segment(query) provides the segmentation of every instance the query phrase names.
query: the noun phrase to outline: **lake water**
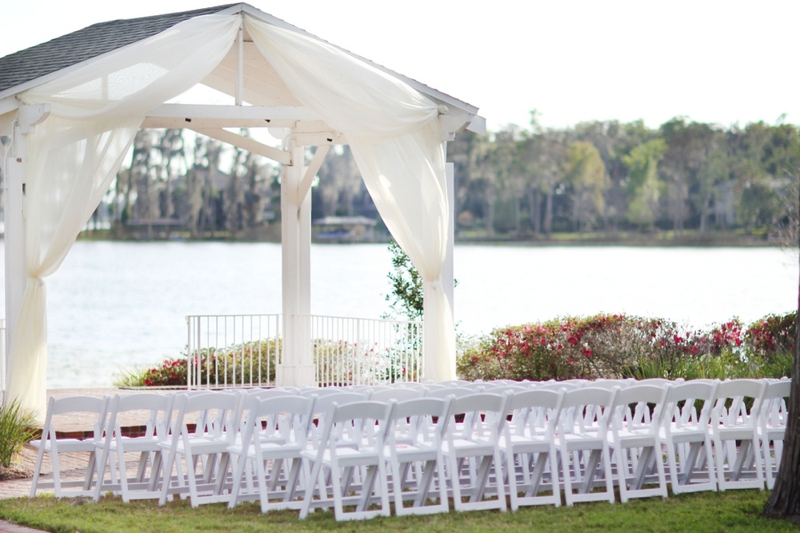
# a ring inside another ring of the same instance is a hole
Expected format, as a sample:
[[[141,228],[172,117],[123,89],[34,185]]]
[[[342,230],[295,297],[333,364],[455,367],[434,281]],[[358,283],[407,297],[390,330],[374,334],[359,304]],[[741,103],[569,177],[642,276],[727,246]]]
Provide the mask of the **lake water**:
[[[455,290],[455,314],[461,333],[480,334],[499,326],[549,319],[561,315],[585,315],[602,312],[660,316],[698,327],[737,316],[747,322],[772,312],[784,312],[796,306],[798,270],[796,256],[775,248],[706,248],[544,247],[462,245],[455,248],[455,273],[460,285]],[[77,242],[58,272],[47,279],[49,342],[48,388],[107,386],[119,368],[155,364],[165,358],[179,355],[186,343],[185,315],[198,314],[280,313],[281,304],[280,249],[279,244]],[[312,314],[377,318],[389,309],[384,297],[390,289],[386,276],[391,264],[386,245],[313,245],[312,250]]]

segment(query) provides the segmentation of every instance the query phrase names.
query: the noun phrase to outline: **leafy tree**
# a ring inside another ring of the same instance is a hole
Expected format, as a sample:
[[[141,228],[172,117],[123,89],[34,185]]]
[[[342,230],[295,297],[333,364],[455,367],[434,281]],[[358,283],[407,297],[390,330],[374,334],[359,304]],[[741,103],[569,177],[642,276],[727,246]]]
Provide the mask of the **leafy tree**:
[[[631,223],[652,228],[656,218],[661,191],[661,185],[658,178],[658,163],[666,150],[666,143],[661,139],[655,139],[645,144],[636,147],[627,155],[622,157],[622,160],[629,170],[627,185],[630,201],[627,211],[627,220]]]
[[[392,269],[387,276],[393,289],[390,294],[386,295],[386,300],[394,314],[403,316],[412,321],[421,319],[423,314],[423,279],[407,255],[395,241],[391,240],[389,244],[389,250],[392,256]]]
[[[596,147],[589,142],[573,142],[568,145],[566,165],[566,179],[572,188],[572,216],[574,228],[581,232],[592,224],[595,214],[603,215],[605,205],[604,192],[608,187],[608,178],[604,164]]]

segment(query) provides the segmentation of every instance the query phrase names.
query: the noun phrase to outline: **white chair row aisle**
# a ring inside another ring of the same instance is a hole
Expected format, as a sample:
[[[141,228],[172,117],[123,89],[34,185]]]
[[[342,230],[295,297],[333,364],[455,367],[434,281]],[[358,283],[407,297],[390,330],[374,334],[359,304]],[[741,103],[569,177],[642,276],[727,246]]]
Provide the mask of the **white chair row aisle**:
[[[83,495],[97,499],[108,491],[125,500],[155,498],[162,504],[176,495],[190,499],[192,506],[222,501],[232,508],[242,501],[258,500],[264,513],[279,509],[297,509],[302,519],[316,509],[332,508],[337,521],[389,515],[392,503],[397,515],[447,513],[452,498],[454,510],[507,509],[507,495],[512,511],[527,505],[560,505],[564,502],[605,501],[614,504],[616,484],[623,504],[632,498],[667,497],[668,484],[673,493],[771,487],[781,458],[791,380],[614,380],[550,382],[488,382],[361,387],[137,393],[100,398],[76,397],[50,401],[42,439],[33,443],[39,450],[30,496],[46,486],[39,477],[44,454],[52,455],[56,497]],[[92,439],[56,439],[58,417],[73,411],[90,412],[96,422]],[[76,451],[88,452],[90,460],[83,479],[62,484],[57,454]],[[146,419],[141,436],[127,436],[124,424],[134,413]],[[125,455],[138,457],[129,473]]]

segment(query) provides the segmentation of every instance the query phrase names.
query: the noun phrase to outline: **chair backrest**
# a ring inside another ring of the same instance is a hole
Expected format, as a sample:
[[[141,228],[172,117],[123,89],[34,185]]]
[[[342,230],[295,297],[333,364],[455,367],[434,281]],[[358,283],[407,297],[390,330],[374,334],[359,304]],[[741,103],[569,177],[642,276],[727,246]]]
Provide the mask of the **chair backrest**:
[[[619,386],[611,389],[587,386],[579,389],[574,389],[565,393],[562,403],[562,413],[559,426],[562,433],[583,433],[596,430],[604,433],[608,427],[608,421]]]
[[[423,390],[411,388],[401,388],[389,388],[373,392],[369,398],[370,401],[385,402],[392,400],[399,402],[421,398],[425,395],[425,391]]]
[[[668,384],[663,386],[646,384],[636,384],[626,388],[618,390],[615,399],[612,419],[612,430],[645,430],[651,433],[656,433],[661,423],[664,411],[664,406],[669,390],[672,386]]]
[[[425,397],[434,398],[439,398],[443,399],[452,396],[456,398],[460,398],[481,393],[480,389],[476,390],[468,388],[458,387],[454,387],[452,388],[446,388],[428,389]]]
[[[516,385],[506,385],[500,384],[484,390],[484,392],[495,394],[503,394],[507,392],[514,394],[522,393],[530,391],[531,389],[522,386]]]
[[[118,433],[121,429],[120,414],[135,411],[148,411],[146,420],[144,437],[151,437],[155,436],[166,438],[169,428],[175,394],[171,393],[165,394],[143,392],[125,395],[116,395],[109,403],[109,427]]]
[[[108,395],[101,398],[86,396],[74,396],[57,399],[51,396],[49,400],[43,428],[43,441],[46,433],[53,440],[56,436],[56,420],[52,418],[75,413],[90,413],[95,414],[93,428],[93,440],[98,442],[101,441],[106,430],[106,422],[108,405],[110,400]]]
[[[450,434],[459,438],[469,440],[490,435],[496,438],[503,430],[506,420],[508,402],[512,395],[508,393],[503,395],[487,393],[477,393],[453,399],[450,410],[451,419],[464,414],[463,423],[459,427],[454,420],[449,421]]]
[[[476,382],[474,382],[463,380],[455,379],[457,380],[451,380],[440,382],[438,384],[447,386],[452,387],[459,387],[472,384]]]
[[[176,433],[187,434],[206,434],[216,437],[221,437],[226,431],[230,441],[234,439],[239,427],[239,421],[237,417],[240,416],[244,394],[240,391],[232,391],[230,392],[211,392],[190,395],[180,394],[175,398],[176,424],[178,424]],[[194,431],[190,431],[189,426],[191,422],[195,424]]]
[[[359,450],[366,447],[382,450],[385,439],[387,428],[391,425],[387,422],[397,402],[391,401],[384,403],[361,400],[339,406],[335,401],[332,410],[325,421],[324,426],[314,444],[319,454],[326,447],[332,455],[340,447],[347,447]]]
[[[347,392],[339,390],[336,394],[329,394],[317,397],[313,414],[323,416],[332,412],[334,404],[343,405],[354,402],[366,401],[370,393],[368,389],[362,392]]]
[[[404,441],[414,443],[423,442],[439,447],[445,435],[448,423],[450,407],[452,399],[424,398],[405,400],[396,404],[389,420],[391,427],[387,429],[387,443],[394,444],[399,441]]]
[[[767,380],[739,379],[720,382],[714,394],[715,402],[712,412],[712,427],[716,427],[722,424],[726,426],[734,426],[755,427],[767,385]]]
[[[771,428],[785,428],[788,423],[788,413],[787,402],[790,396],[791,390],[791,380],[776,380],[768,382],[763,395],[763,399],[761,417],[761,424],[764,429]]]
[[[638,380],[638,384],[657,385],[657,386],[670,385],[676,385],[684,383],[685,380],[682,378],[676,378],[675,380],[671,380],[666,378],[647,378],[639,381]]]
[[[677,429],[691,425],[701,428],[707,428],[710,421],[711,410],[713,406],[715,392],[719,382],[715,380],[693,380],[671,386],[665,400],[665,412],[661,421],[666,425],[674,424]]]
[[[300,389],[299,395],[308,396],[314,395],[320,398],[331,395],[339,394],[345,392],[355,392],[353,391],[348,391],[348,390],[336,387],[320,387],[318,388],[311,387],[307,388]],[[366,387],[363,388],[366,390]]]
[[[242,441],[244,445],[252,444],[260,451],[262,439],[276,440],[283,445],[292,444],[306,446],[308,439],[308,428],[310,423],[316,397],[294,395],[268,398],[260,401],[248,414]]]
[[[515,394],[509,399],[507,409],[512,412],[512,419],[509,424],[513,429],[514,433],[520,435],[543,435],[549,438],[553,438],[558,420],[560,416],[565,389],[557,391],[545,390],[530,390]]]
[[[548,390],[553,391],[566,390],[566,391],[579,389],[583,387],[584,383],[571,380],[565,381],[552,381],[542,382],[534,386],[534,390]]]
[[[597,379],[599,380],[592,381],[584,385],[584,387],[602,388],[610,390],[616,387],[622,389],[624,389],[630,386],[636,382],[636,380],[630,379]]]

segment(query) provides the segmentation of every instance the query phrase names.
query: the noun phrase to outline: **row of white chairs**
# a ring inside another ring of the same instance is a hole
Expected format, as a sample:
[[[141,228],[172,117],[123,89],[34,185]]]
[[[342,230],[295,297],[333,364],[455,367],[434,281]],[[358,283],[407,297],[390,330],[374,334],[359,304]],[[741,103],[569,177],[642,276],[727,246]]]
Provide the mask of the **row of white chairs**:
[[[263,513],[275,509],[298,509],[302,519],[314,508],[333,508],[337,519],[357,519],[389,514],[391,499],[397,515],[447,512],[451,499],[456,510],[507,509],[507,495],[512,511],[523,505],[562,504],[562,489],[567,506],[582,501],[615,501],[614,489],[617,485],[622,503],[635,497],[666,496],[668,483],[673,493],[736,488],[772,488],[781,456],[790,380],[713,381],[617,380],[550,382],[472,382],[374,387],[283,389],[168,394],[140,393],[101,398],[77,397],[50,400],[42,439],[33,443],[39,450],[30,496],[46,486],[39,476],[44,453],[52,456],[55,496],[86,495],[98,500],[104,492],[120,493],[122,499],[157,498],[162,504],[177,494],[188,497],[193,505],[225,501],[230,508],[245,500],[259,500]],[[97,419],[92,440],[56,439],[56,417],[78,411],[94,413]],[[76,451],[90,452],[90,461],[82,481],[61,482],[57,454]],[[120,419],[132,411],[148,412],[142,436],[125,436]],[[137,473],[129,475],[124,454],[138,453]]]

